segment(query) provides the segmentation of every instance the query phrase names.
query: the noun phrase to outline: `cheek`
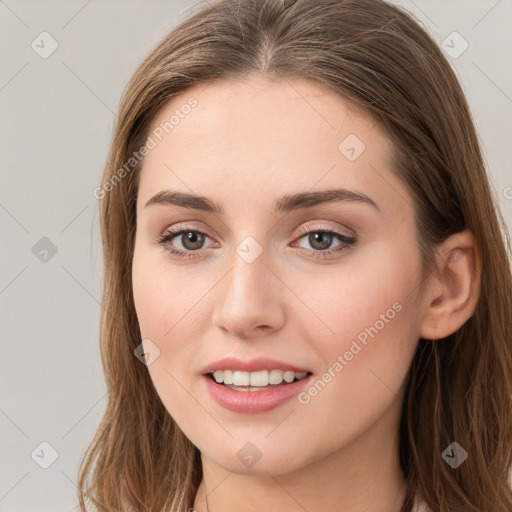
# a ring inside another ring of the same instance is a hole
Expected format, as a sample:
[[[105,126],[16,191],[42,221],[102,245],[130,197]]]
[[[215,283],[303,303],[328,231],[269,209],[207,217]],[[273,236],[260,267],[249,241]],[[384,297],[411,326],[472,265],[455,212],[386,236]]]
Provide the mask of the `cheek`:
[[[402,398],[402,387],[413,357],[417,339],[414,335],[414,312],[405,301],[395,302],[395,309],[390,309],[388,300],[380,301],[375,295],[367,304],[368,310],[363,320],[341,313],[332,319],[333,330],[342,334],[324,341],[322,348],[317,342],[317,350],[321,350],[321,358],[324,364],[309,386],[298,396],[294,416],[297,424],[303,423],[307,432],[323,432],[311,453],[304,455],[312,459],[316,457],[315,451],[328,453],[348,444],[386,417],[388,424],[387,430],[381,430],[382,435],[388,435],[397,426],[392,424],[392,417],[398,415]],[[292,436],[297,444],[303,444],[304,431],[300,429],[296,432],[286,432],[283,428],[283,443]],[[387,323],[379,317],[384,313]]]
[[[198,371],[192,363],[199,348],[200,335],[198,318],[201,314],[200,298],[206,292],[193,286],[188,278],[184,277],[185,273],[170,269],[158,258],[151,254],[135,250],[132,271],[133,294],[137,318],[143,340],[148,339],[157,347],[158,357],[147,367],[156,390],[165,407],[177,422],[185,428],[193,414],[194,404],[188,392],[192,372]]]
[[[407,241],[394,240],[393,242],[380,241],[367,245],[363,251],[355,251],[337,265],[324,268],[314,274],[303,272],[284,277],[294,284],[294,292],[304,303],[309,311],[304,310],[305,315],[296,315],[296,319],[307,318],[310,325],[308,331],[313,331],[313,324],[318,330],[318,335],[313,338],[318,342],[318,348],[329,346],[329,352],[348,350],[351,341],[359,335],[362,342],[373,337],[368,328],[375,337],[395,340],[394,345],[410,338],[410,330],[418,319],[419,304],[416,291],[421,274],[420,258]],[[404,248],[408,248],[409,254],[405,255]]]
[[[314,336],[312,327],[308,330],[315,350],[320,355],[323,366],[312,386],[306,389],[300,400],[311,419],[329,416],[329,421],[345,425],[347,433],[360,431],[377,419],[400,395],[401,387],[409,369],[419,337],[419,302],[415,290],[420,278],[420,261],[412,253],[407,260],[399,249],[390,246],[381,250],[377,259],[375,255],[370,261],[362,256],[348,271],[338,270],[326,279],[317,280],[316,285],[307,292],[308,304],[314,304],[324,326],[321,331],[323,335]],[[340,433],[332,432],[333,437]]]
[[[370,243],[361,251],[356,251],[336,265],[317,273],[313,280],[311,275],[303,274],[296,276],[295,291],[314,312],[321,322],[316,322],[321,331],[321,335],[317,336],[318,347],[330,357],[332,363],[333,354],[342,354],[349,349],[353,340],[360,339],[362,348],[367,341],[366,349],[372,341],[383,340],[378,346],[374,343],[375,347],[372,351],[362,350],[356,359],[360,360],[372,357],[372,354],[385,355],[387,351],[409,342],[417,319],[418,305],[415,290],[421,275],[420,258],[405,241],[399,245],[396,239],[392,242],[381,242]],[[404,247],[408,247],[410,254],[404,255]]]
[[[155,339],[164,342],[172,337],[174,333],[189,321],[187,313],[198,301],[200,297],[196,296],[192,282],[186,278],[188,274],[165,264],[165,260],[158,251],[139,249],[135,249],[132,271],[133,294],[136,312],[142,336]]]

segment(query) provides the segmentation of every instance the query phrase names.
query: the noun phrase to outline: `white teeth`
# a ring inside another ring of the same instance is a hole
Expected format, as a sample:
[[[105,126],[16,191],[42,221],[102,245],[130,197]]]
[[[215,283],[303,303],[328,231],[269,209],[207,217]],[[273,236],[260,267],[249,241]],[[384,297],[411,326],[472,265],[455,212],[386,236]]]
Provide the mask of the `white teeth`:
[[[248,373],[249,377],[250,386],[258,386],[260,387],[267,386],[269,382],[269,375],[268,371],[264,371],[252,372]]]
[[[223,372],[224,378],[223,376],[223,380],[225,384],[233,384],[233,371],[231,370],[226,370]],[[222,380],[221,381],[222,383]]]
[[[273,385],[282,383],[283,377],[283,372],[280,370],[271,370],[269,373],[269,384],[273,384]]]
[[[248,372],[240,371],[236,371],[236,369],[233,373],[233,380],[232,384],[238,386],[249,386],[250,382],[250,376]]]
[[[291,383],[294,379],[295,377],[295,373],[291,371],[287,371],[283,373],[283,378],[287,383]]]
[[[292,383],[295,379],[299,380],[305,378],[308,372],[302,372],[284,371],[277,369],[269,371],[265,370],[254,372],[249,372],[233,370],[218,370],[212,373],[216,383],[221,383],[238,386],[265,387],[269,385],[277,385],[282,384],[283,380],[287,383]]]

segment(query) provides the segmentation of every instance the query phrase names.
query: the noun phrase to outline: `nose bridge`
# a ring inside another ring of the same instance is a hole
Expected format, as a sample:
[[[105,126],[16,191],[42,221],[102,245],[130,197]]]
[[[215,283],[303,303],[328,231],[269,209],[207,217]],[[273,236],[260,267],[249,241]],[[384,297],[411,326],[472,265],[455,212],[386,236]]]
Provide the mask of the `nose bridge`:
[[[227,277],[226,289],[224,300],[225,304],[233,311],[237,311],[242,312],[250,307],[255,308],[254,313],[258,310],[262,303],[265,295],[269,296],[269,272],[266,266],[268,262],[267,251],[254,238],[249,236],[243,239],[235,249],[232,260],[232,268]]]
[[[240,335],[262,325],[274,328],[278,327],[281,320],[282,312],[279,302],[279,284],[267,266],[269,262],[268,251],[253,237],[247,235],[235,248],[231,262],[231,268],[225,277],[222,284],[219,288],[220,293],[215,307],[214,322],[217,326],[227,329]]]
[[[245,293],[251,289],[258,293],[268,285],[268,270],[266,267],[268,263],[268,248],[264,248],[253,236],[246,236],[235,248],[235,253],[233,257],[231,277],[231,284],[237,293]]]

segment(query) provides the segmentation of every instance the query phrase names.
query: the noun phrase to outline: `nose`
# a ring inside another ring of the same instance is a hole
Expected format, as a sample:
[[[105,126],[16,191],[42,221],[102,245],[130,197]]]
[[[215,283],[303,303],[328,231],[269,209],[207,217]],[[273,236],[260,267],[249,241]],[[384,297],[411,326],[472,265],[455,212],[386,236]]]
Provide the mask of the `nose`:
[[[284,319],[284,310],[283,303],[284,297],[282,281],[277,277],[275,272],[268,267],[264,251],[254,261],[248,262],[235,251],[231,268],[216,288],[217,292],[215,307],[212,320],[214,325],[240,338],[248,339],[277,331],[282,327]]]

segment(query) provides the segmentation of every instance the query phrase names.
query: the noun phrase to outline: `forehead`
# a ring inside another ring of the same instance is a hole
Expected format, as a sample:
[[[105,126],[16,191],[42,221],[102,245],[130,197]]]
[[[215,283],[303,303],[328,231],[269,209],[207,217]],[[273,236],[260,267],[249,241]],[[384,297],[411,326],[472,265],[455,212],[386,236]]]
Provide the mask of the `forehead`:
[[[235,208],[262,207],[269,209],[274,198],[284,194],[341,187],[360,191],[372,197],[377,202],[397,209],[397,197],[405,197],[407,193],[403,185],[390,171],[391,143],[384,132],[366,113],[322,86],[305,79],[271,81],[257,77],[249,79],[216,82],[194,86],[172,99],[156,114],[148,134],[154,146],[144,158],[138,196],[139,209],[153,195],[162,190],[169,189],[215,198],[224,203],[233,203]]]

